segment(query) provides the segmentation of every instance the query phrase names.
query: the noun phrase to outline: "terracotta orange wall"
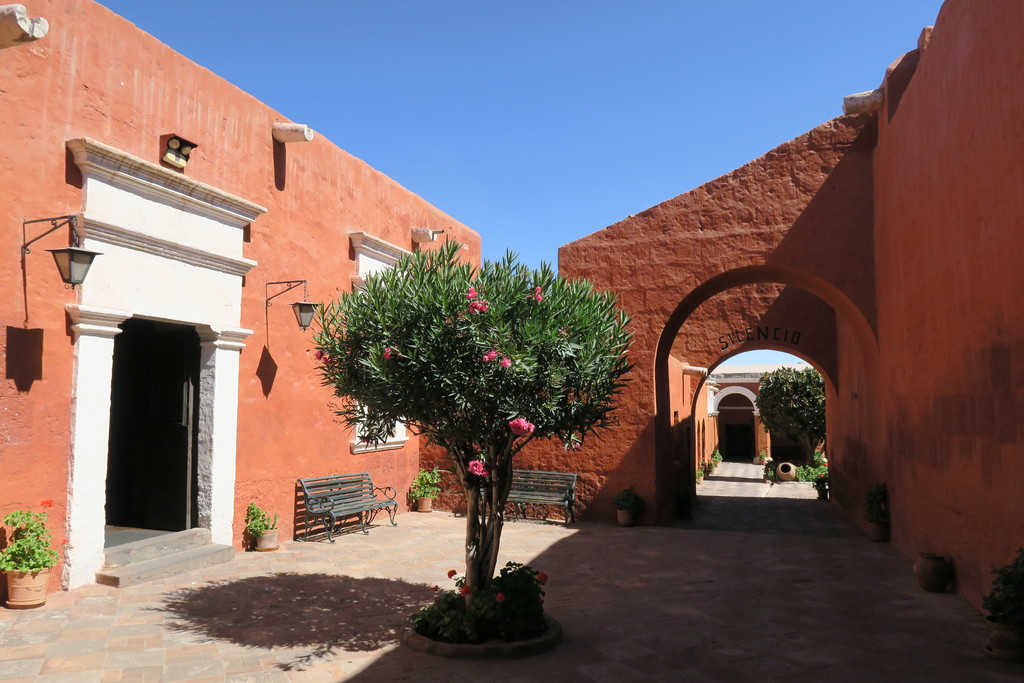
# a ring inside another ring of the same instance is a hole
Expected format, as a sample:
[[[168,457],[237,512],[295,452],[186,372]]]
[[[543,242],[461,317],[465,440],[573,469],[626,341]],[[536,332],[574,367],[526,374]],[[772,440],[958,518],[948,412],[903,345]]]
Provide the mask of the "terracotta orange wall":
[[[863,348],[873,347],[871,326],[875,318],[871,199],[871,155],[876,132],[869,116],[836,118],[722,177],[559,249],[559,273],[590,278],[598,289],[615,291],[636,332],[630,360],[636,365],[618,412],[619,426],[604,438],[595,457],[596,471],[606,476],[605,489],[610,492],[633,482],[655,489],[656,517],[659,522],[670,522],[675,510],[670,411],[663,417],[666,437],[655,454],[656,350],[665,327],[680,324],[686,351],[673,353],[688,364],[709,367],[723,355],[718,339],[727,320],[693,313],[716,294],[761,282],[780,283],[806,290],[837,312],[808,322],[821,339],[833,339],[836,316],[851,319]],[[833,348],[825,342],[810,359],[822,367],[831,363]],[[781,343],[776,348],[811,356],[803,350]],[[595,502],[611,499],[606,495],[596,497]]]
[[[57,503],[50,513],[58,540],[64,532],[73,344],[63,307],[76,301],[76,292],[64,288],[45,249],[64,246],[66,231],[43,239],[27,258],[25,287],[19,256],[22,219],[70,214],[82,210],[81,179],[64,146],[67,139],[87,136],[152,162],[159,161],[161,135],[175,133],[198,143],[184,174],[270,209],[250,226],[243,255],[258,262],[244,280],[241,327],[255,330],[241,353],[235,535],[239,543],[245,507],[251,499],[288,520],[293,507],[295,478],[340,472],[369,470],[377,483],[395,485],[402,500],[418,464],[418,443],[414,437],[403,450],[357,455],[349,453],[350,433],[334,422],[330,397],[314,373],[312,333],[298,330],[285,294],[265,313],[265,281],[307,279],[310,299],[321,302],[350,289],[354,268],[347,232],[360,229],[411,251],[411,227],[445,229],[445,236],[467,244],[466,259],[480,261],[479,235],[318,134],[312,142],[274,146],[271,124],[288,119],[92,1],[33,0],[28,11],[49,21],[49,35],[36,43],[0,50],[0,72],[4,73],[4,123],[0,128],[0,275],[4,296],[0,297],[0,360],[7,371],[0,385],[0,514],[50,498]],[[272,386],[259,370],[261,361],[277,366]]]
[[[878,265],[879,343],[882,370],[890,383],[885,406],[885,445],[878,457],[890,461],[877,471],[888,480],[893,510],[893,539],[903,550],[947,553],[955,559],[960,591],[976,605],[990,586],[990,568],[1007,563],[1024,542],[1024,418],[1024,320],[1022,313],[1024,246],[1021,227],[1024,216],[1024,129],[1020,123],[1024,114],[1024,4],[1016,0],[949,0],[943,7],[915,74],[897,104],[892,96],[880,116],[879,141],[875,156],[876,256]]]

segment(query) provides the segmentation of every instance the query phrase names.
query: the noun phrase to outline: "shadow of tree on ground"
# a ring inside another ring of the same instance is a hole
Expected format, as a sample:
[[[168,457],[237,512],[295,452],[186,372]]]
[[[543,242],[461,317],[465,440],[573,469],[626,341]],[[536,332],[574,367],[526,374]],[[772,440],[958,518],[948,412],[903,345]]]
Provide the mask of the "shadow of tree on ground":
[[[170,627],[177,631],[192,632],[246,646],[262,648],[312,648],[309,653],[298,653],[294,660],[279,665],[285,670],[300,670],[316,661],[333,655],[335,650],[373,651],[399,642],[404,619],[430,602],[433,592],[430,588],[397,580],[322,574],[277,573],[209,584],[193,589],[183,589],[168,596],[162,609],[179,621]]]

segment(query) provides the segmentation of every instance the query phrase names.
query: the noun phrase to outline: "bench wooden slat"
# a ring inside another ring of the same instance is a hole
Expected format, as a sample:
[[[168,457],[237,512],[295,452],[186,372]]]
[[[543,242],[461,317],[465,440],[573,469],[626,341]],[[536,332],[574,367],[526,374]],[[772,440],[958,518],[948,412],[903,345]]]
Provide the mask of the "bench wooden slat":
[[[326,528],[329,541],[334,543],[333,530],[338,518],[358,515],[363,534],[368,533],[366,525],[382,509],[387,511],[392,525],[396,526],[395,517],[397,506],[394,489],[390,487],[375,487],[368,472],[302,479],[298,480],[304,496],[306,530],[304,540],[308,537],[309,530],[320,519]]]

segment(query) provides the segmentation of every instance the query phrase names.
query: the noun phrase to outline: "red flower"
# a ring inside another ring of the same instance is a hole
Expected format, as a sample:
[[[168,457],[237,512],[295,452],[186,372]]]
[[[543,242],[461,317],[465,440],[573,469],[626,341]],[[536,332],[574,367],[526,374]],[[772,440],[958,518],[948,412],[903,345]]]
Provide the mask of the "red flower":
[[[53,507],[54,505],[54,501],[50,499],[46,499],[46,500],[41,501],[40,505],[43,507]]]
[[[500,603],[501,602],[503,602],[506,598],[506,596],[502,593],[498,593],[496,596],[496,601]]]
[[[543,572],[539,572],[537,575],[537,579],[541,584],[545,584],[547,582],[548,578],[547,574]]]
[[[472,589],[467,585],[463,585],[461,588],[461,595],[464,596],[469,595],[472,591]]]
[[[62,539],[61,544],[62,545],[66,545],[69,543],[68,539]]]
[[[451,571],[450,569],[447,575],[449,579],[453,578],[457,574],[456,570],[452,569]]]
[[[439,591],[440,589],[440,587],[436,585],[435,584],[432,588],[433,591]]]

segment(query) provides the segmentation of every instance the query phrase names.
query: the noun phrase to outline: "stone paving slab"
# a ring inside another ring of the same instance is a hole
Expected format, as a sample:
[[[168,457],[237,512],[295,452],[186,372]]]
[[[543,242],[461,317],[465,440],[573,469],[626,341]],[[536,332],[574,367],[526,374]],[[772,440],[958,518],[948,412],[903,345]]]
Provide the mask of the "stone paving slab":
[[[464,520],[442,512],[401,514],[398,528],[379,524],[368,534],[343,534],[335,544],[290,542],[274,553],[240,553],[228,564],[122,590],[96,585],[53,595],[42,609],[23,611],[0,609],[0,680],[7,682],[224,681],[252,683],[362,681],[691,681],[705,683],[744,681],[915,682],[1018,682],[1024,679],[1024,666],[993,661],[982,652],[986,641],[982,617],[957,596],[922,592],[911,575],[912,561],[887,544],[872,543],[806,484],[765,485],[756,466],[725,462],[700,488],[695,519],[671,528],[622,527],[600,523],[509,522],[502,537],[502,560],[527,561],[548,574],[546,609],[564,628],[564,640],[554,651],[527,659],[497,662],[444,659],[398,646],[403,619],[432,599],[432,585],[451,585],[445,573],[463,567]]]

